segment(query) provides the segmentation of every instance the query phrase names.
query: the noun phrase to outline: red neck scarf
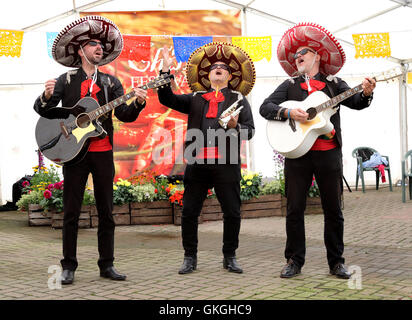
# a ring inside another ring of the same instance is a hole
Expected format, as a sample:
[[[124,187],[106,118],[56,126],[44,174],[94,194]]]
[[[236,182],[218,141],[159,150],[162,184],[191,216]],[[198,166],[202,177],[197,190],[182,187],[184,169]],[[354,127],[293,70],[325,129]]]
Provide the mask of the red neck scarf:
[[[302,89],[307,91],[309,95],[314,92],[322,90],[325,86],[326,85],[324,82],[313,79],[311,79],[309,80],[310,88],[312,90],[308,91],[308,89],[308,86],[306,82],[301,83],[300,85]]]
[[[216,91],[214,91],[207,93],[202,95],[202,96],[205,100],[209,101],[209,107],[208,111],[206,115],[206,118],[216,118],[218,110],[218,103],[224,101],[225,99],[223,94],[219,91],[216,98]]]
[[[81,98],[85,97],[88,93],[91,85],[92,79],[86,79],[88,80],[84,80],[81,84]],[[95,83],[92,90],[91,97],[98,101],[96,94],[101,90],[97,85],[96,83]]]

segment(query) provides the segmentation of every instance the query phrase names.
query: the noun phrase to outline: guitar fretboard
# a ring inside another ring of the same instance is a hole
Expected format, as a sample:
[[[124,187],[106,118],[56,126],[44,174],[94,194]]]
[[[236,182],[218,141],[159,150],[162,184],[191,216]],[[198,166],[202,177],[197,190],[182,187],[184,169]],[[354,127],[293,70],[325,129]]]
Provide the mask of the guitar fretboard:
[[[315,108],[317,112],[318,113],[326,109],[333,107],[337,105],[344,100],[352,96],[361,91],[362,91],[362,84],[359,85],[344,92],[319,105]]]

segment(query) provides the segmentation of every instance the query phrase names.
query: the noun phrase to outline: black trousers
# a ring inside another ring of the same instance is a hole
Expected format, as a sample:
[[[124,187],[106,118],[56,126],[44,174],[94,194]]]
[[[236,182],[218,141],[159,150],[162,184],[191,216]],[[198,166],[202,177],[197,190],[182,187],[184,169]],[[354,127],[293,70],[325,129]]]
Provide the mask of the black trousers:
[[[185,256],[196,256],[198,243],[198,218],[202,209],[204,200],[206,199],[208,189],[214,188],[218,200],[221,206],[223,214],[223,245],[222,252],[225,257],[230,257],[234,256],[239,243],[239,236],[241,220],[240,209],[240,169],[239,165],[199,165],[195,164],[186,166],[184,180],[185,190],[183,198],[182,223],[182,241],[185,253]]]
[[[63,196],[64,208],[63,235],[63,258],[61,262],[63,269],[76,270],[78,264],[76,255],[77,251],[78,222],[86,183],[89,173],[93,175],[94,193],[98,215],[99,222],[98,227],[98,246],[99,256],[98,265],[100,269],[104,269],[113,265],[114,257],[114,235],[115,225],[112,214],[113,206],[113,184],[114,172],[113,151],[107,151],[105,152],[88,152],[83,160],[75,165],[63,166],[64,184],[64,192]]]
[[[321,195],[322,206],[324,213],[324,240],[327,251],[327,258],[330,268],[334,267],[336,263],[344,263],[343,253],[344,249],[343,237],[344,227],[344,220],[340,205],[341,201],[342,187],[342,155],[340,147],[326,151],[310,151],[302,157],[295,159],[286,159],[285,164],[285,173],[287,204],[286,229],[287,237],[285,256],[287,260],[291,258],[298,265],[303,266],[305,261],[305,255],[306,251],[305,240],[304,213],[306,206],[306,201],[307,193],[311,185],[313,174],[319,187]]]

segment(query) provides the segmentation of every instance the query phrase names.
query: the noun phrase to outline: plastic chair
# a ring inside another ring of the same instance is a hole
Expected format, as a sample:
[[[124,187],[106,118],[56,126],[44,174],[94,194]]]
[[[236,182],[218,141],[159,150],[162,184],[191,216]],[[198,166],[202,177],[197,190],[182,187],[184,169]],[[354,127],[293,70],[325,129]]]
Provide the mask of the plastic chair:
[[[363,167],[363,162],[367,161],[373,153],[378,152],[374,149],[369,147],[357,147],[352,152],[352,156],[357,159],[356,178],[356,191],[358,188],[359,175],[360,176],[362,185],[362,190],[365,194],[364,171],[374,171],[376,175],[376,190],[380,189],[379,188],[379,182],[380,172],[378,168],[368,167]],[[388,164],[385,168],[385,171],[387,171],[388,180],[390,189],[390,191],[393,191],[392,186],[391,176],[390,169],[389,157],[384,155],[380,155],[387,160]]]
[[[402,160],[402,201],[406,203],[406,190],[405,179],[408,178],[409,190],[409,197],[411,201],[412,199],[412,150],[409,150],[405,155],[403,159]],[[409,164],[409,168],[407,171],[406,166],[407,161]],[[408,161],[408,157],[410,158]]]

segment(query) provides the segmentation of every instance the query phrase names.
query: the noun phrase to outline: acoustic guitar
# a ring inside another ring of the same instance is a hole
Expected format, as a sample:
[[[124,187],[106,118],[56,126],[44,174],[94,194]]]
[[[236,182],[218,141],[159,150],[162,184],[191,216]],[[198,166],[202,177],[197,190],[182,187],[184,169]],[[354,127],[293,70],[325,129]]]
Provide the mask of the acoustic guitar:
[[[309,151],[319,136],[325,134],[330,133],[333,129],[333,125],[329,119],[338,111],[334,107],[346,99],[362,91],[362,84],[331,98],[321,91],[312,92],[304,101],[295,101],[291,100],[283,102],[280,106],[290,109],[297,108],[301,108],[309,114],[307,122],[297,122],[292,119],[287,119],[286,121],[272,120],[268,120],[266,129],[268,141],[272,148],[287,158],[297,158],[302,156]],[[384,77],[380,79],[374,78],[376,82],[383,81],[387,81],[399,77],[402,73],[398,72],[396,75],[383,73]]]
[[[90,97],[85,97],[80,100],[72,108],[58,107],[52,108],[48,110],[45,117],[40,117],[37,123],[35,131],[35,137],[40,151],[50,160],[58,164],[73,164],[83,159],[86,153],[92,137],[104,137],[107,133],[101,125],[101,117],[125,102],[135,96],[134,90],[102,106],[100,106],[96,100]],[[171,82],[173,75],[164,74],[140,87],[143,89],[155,89]]]

